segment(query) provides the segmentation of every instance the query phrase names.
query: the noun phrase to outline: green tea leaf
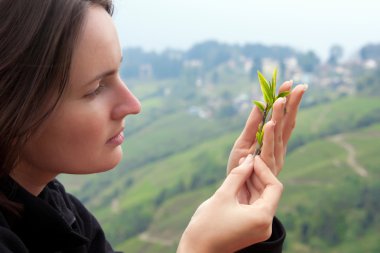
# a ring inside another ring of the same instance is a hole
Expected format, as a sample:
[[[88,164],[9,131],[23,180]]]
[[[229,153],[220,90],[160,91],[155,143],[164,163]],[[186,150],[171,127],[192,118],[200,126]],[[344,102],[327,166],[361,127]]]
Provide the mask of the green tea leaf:
[[[261,73],[262,72],[258,71],[258,77],[260,85],[264,98],[265,102],[268,104],[273,103],[271,93],[272,95],[272,93],[269,86],[268,82],[265,78]]]
[[[276,97],[277,75],[277,68],[275,68],[272,76],[271,81],[267,81],[260,71],[257,71],[260,85],[266,104],[264,108],[264,104],[258,101],[252,101],[263,113],[263,117],[262,121],[259,126],[259,128],[256,134],[257,145],[256,150],[254,154],[256,155],[260,155],[263,144],[264,132],[264,125],[267,121],[267,120],[271,118],[273,106],[274,102],[279,98],[288,96],[290,93],[290,91],[286,91],[280,92]]]
[[[265,108],[264,104],[262,102],[258,101],[253,101],[254,104],[263,112],[264,112]]]
[[[272,94],[274,95],[272,95],[275,99],[276,95],[276,88],[277,72],[277,68],[275,68],[272,76]]]
[[[277,96],[277,98],[284,97],[288,96],[291,92],[292,91],[282,91],[284,92],[280,92]]]
[[[272,82],[270,81],[268,81],[269,90],[270,92],[269,93],[270,97],[274,97],[272,96],[273,92],[273,89]]]

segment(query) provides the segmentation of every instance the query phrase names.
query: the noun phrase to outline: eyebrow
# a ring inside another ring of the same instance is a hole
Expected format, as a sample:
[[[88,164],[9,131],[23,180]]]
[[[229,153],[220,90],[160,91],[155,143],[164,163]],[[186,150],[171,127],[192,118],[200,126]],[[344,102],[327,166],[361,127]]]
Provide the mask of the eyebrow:
[[[96,81],[108,76],[110,76],[118,72],[120,70],[118,69],[110,69],[112,70],[108,70],[97,75],[92,79],[90,81],[86,82],[85,86],[89,85]],[[121,57],[120,64],[123,60],[123,57]]]

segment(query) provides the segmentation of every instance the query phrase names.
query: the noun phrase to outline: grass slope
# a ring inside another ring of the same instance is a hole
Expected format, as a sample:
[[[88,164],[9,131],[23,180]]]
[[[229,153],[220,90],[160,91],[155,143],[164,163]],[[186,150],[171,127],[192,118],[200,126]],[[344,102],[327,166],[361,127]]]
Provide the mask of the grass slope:
[[[361,199],[361,190],[365,187],[369,187],[379,181],[379,174],[373,174],[369,169],[370,177],[362,178],[353,171],[347,164],[347,154],[343,148],[326,138],[326,139],[312,142],[290,154],[281,177],[286,189],[280,206],[278,215],[284,223],[287,229],[288,236],[286,248],[286,252],[343,252],[354,252],[360,248],[370,250],[364,252],[377,252],[378,244],[373,235],[374,231],[380,228],[380,223],[376,222],[358,234],[358,230],[362,229],[351,223],[352,221],[363,222],[360,216],[364,213],[357,206],[353,205]],[[135,237],[122,244],[117,248],[131,252],[175,252],[174,248],[178,241],[181,232],[185,227],[195,208],[211,194],[221,182],[190,192],[183,193],[169,199],[156,210],[152,221],[145,233],[155,239],[153,243],[139,237]],[[319,228],[323,218],[329,219],[332,224],[337,223],[337,230],[330,232],[331,238],[326,237],[319,229],[331,229],[329,228]],[[357,150],[366,150],[371,151],[378,148],[380,141],[380,135],[370,143],[365,143],[355,146]],[[357,138],[373,128],[366,128],[361,130],[348,133],[343,136],[348,140]],[[367,156],[367,152],[358,152],[357,160]],[[305,232],[307,226],[315,227],[315,233]],[[335,209],[345,205],[344,213]],[[355,241],[355,247],[353,247],[352,238],[361,238]],[[380,134],[379,130],[372,130],[370,132]],[[348,200],[353,202],[347,205]],[[333,238],[338,235],[338,239]],[[341,216],[343,213],[346,217]]]
[[[190,117],[184,111],[162,114],[153,121],[141,120],[147,124],[137,123],[132,135],[127,137],[127,164],[134,166],[133,170],[124,170],[125,163],[113,172],[91,177],[87,182],[72,181],[78,190],[77,194],[95,214],[100,221],[113,244],[129,252],[173,252],[179,236],[197,205],[211,195],[223,178],[229,151],[244,122],[244,118],[207,120]],[[376,201],[360,203],[360,196],[366,194],[371,198],[372,190],[376,191],[376,180],[379,181],[379,157],[376,153],[379,147],[380,126],[373,122],[380,122],[380,105],[377,98],[348,97],[334,102],[302,110],[298,118],[297,127],[290,144],[290,152],[281,179],[286,187],[279,214],[288,229],[287,252],[336,252],[327,250],[343,249],[358,232],[352,232],[345,217],[350,217],[359,224],[365,223],[370,213],[363,211],[364,207],[357,208],[346,203],[349,198],[357,205],[371,205],[367,210],[372,210],[376,205]],[[367,169],[370,176],[366,178],[360,178],[347,162],[348,151],[330,138],[337,133],[344,133],[344,141],[355,147],[357,162]],[[325,234],[326,229],[331,229],[321,221],[330,217],[339,229]],[[359,235],[363,242],[372,242],[371,233],[364,231]],[[347,208],[347,215],[331,210],[340,206]],[[63,179],[70,188],[70,176]],[[355,226],[354,230],[361,232],[362,226]],[[343,216],[341,223],[336,223],[339,215]],[[379,227],[368,226],[368,232]],[[351,231],[351,235],[344,232],[343,230]],[[330,235],[327,239],[323,234]]]

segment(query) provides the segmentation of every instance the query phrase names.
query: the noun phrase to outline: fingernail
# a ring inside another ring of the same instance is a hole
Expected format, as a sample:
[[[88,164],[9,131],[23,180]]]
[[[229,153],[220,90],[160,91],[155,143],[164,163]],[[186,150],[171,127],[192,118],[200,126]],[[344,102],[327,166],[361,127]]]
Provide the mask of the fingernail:
[[[286,97],[282,97],[277,99],[280,100],[281,103],[285,104],[286,102]]]
[[[304,91],[308,90],[308,84],[303,84],[303,87]]]
[[[290,80],[289,82],[291,87],[293,84],[293,80]]]
[[[253,156],[254,155],[250,154],[246,157],[245,161],[247,162],[251,162],[253,160]]]
[[[272,119],[271,121],[275,127],[276,124],[276,121]]]

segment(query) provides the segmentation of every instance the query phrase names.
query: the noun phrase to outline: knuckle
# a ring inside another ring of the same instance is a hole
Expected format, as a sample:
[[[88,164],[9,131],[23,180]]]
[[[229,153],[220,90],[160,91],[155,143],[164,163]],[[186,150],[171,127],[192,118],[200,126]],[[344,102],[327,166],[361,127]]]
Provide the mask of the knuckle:
[[[278,187],[279,192],[283,193],[284,189],[284,187],[283,183],[279,182],[276,184],[277,189]]]
[[[290,127],[292,130],[295,129],[296,125],[296,121],[293,121],[290,126]]]

